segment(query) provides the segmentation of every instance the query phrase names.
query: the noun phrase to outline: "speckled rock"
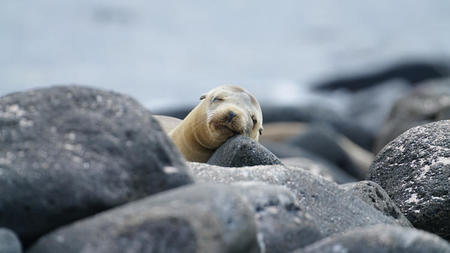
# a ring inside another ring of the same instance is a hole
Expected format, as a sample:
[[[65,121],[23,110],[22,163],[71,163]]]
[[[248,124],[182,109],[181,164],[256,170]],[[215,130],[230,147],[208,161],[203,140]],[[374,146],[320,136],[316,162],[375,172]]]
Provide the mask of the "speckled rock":
[[[450,186],[450,120],[445,120],[416,127],[409,130],[384,147],[377,156],[370,170],[369,179],[379,184],[388,194],[414,226],[437,234],[446,239],[450,239],[450,196],[449,192]]]
[[[397,206],[392,200],[382,187],[376,183],[371,181],[358,181],[360,182],[348,183],[339,186],[343,189],[348,193],[358,197],[367,203],[373,206],[378,210],[384,213],[385,215],[390,216],[397,220],[399,224],[401,224],[404,226],[412,226],[410,222],[406,218]]]
[[[240,190],[241,195],[252,207],[255,213],[255,218],[257,230],[257,236],[260,249],[261,252],[282,253],[290,251],[305,246],[323,238],[311,216],[306,212],[304,207],[299,203],[293,193],[284,187],[255,182],[240,182],[231,184]]]
[[[22,251],[22,247],[20,242],[16,235],[11,231],[9,229],[1,228],[0,229],[0,253],[21,253]]]
[[[358,253],[362,252],[367,253],[441,253],[446,253],[450,252],[450,244],[446,241],[436,235],[412,228],[408,228],[385,225],[377,225],[373,226],[355,229],[342,234],[335,235],[312,244],[303,249],[297,250],[291,253]]]
[[[448,113],[450,106],[450,79],[442,79],[434,81],[429,81],[418,86],[410,93],[398,100],[394,105],[376,140],[375,148],[375,152],[379,152],[385,145],[410,128],[435,121],[450,119],[450,114]]]
[[[328,236],[332,234],[342,232],[357,227],[380,223],[399,224],[394,218],[387,216],[382,213],[353,195],[347,193],[336,184],[321,177],[317,177],[300,168],[288,168],[280,165],[264,166],[257,166],[234,168],[221,167],[200,163],[188,163],[194,179],[198,182],[230,183],[244,181],[255,181],[284,186],[293,192],[297,199],[304,207],[301,211],[311,216],[319,231],[324,236]]]
[[[260,165],[264,165],[281,164],[281,162],[276,156],[263,146],[257,142],[247,137],[242,136],[238,135],[229,139],[216,150],[207,163],[209,164],[221,166],[226,167],[238,167]]]
[[[8,227],[17,233],[25,245],[42,234],[69,222],[130,201],[192,182],[180,154],[152,117],[151,113],[134,100],[126,96],[111,92],[76,86],[68,86],[41,89],[11,94],[0,98],[0,226]]]
[[[324,164],[311,159],[306,158],[302,157],[293,157],[291,158],[287,158],[281,159],[283,164],[288,167],[298,167],[303,169],[317,176],[321,176],[328,180],[335,182],[339,184],[358,181],[357,179],[351,176],[344,171],[336,167],[332,166],[328,166]]]
[[[253,212],[245,200],[240,197],[240,191],[236,188],[224,185],[204,185],[196,184],[162,193],[140,200],[125,205],[86,219],[78,221],[72,225],[59,229],[41,238],[28,252],[33,253],[73,253],[84,252],[109,253],[172,252],[214,252],[221,253],[230,252],[255,253],[259,252],[257,243],[255,223],[253,217]]]

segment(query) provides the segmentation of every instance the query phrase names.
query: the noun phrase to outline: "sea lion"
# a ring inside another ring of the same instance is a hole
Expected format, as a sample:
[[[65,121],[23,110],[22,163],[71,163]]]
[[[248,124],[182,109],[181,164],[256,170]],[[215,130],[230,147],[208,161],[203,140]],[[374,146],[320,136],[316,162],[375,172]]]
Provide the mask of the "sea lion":
[[[261,108],[254,96],[244,89],[236,86],[220,86],[213,89],[200,97],[201,102],[175,127],[167,133],[188,161],[199,162],[206,162],[218,147],[231,137],[235,135],[243,135],[251,138],[257,141],[263,130],[262,123],[263,122]]]

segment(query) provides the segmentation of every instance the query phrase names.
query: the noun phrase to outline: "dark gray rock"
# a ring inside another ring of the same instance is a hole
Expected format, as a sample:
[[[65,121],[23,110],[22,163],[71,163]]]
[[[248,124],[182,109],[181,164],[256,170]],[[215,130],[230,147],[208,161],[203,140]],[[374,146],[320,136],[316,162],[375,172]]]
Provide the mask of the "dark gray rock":
[[[241,196],[249,202],[255,213],[255,219],[257,227],[257,232],[258,240],[261,252],[282,253],[291,251],[298,248],[303,247],[323,238],[311,216],[305,212],[305,208],[299,203],[293,193],[284,187],[254,182],[241,182],[232,184],[234,186],[241,189]]]
[[[207,163],[209,164],[221,166],[226,167],[238,167],[260,165],[268,165],[281,164],[281,162],[276,156],[263,146],[257,142],[247,137],[242,136],[238,135],[229,139],[216,150]]]
[[[57,230],[41,238],[28,252],[33,253],[73,253],[78,252],[115,253],[126,252],[130,253],[147,252],[230,252],[254,253],[259,252],[253,213],[246,201],[240,197],[240,191],[233,187],[222,185],[196,185],[184,187],[162,193],[110,210],[87,219],[78,221],[72,225]]]
[[[406,80],[412,87],[425,80],[448,76],[448,67],[446,63],[441,61],[430,62],[424,61],[407,61],[405,62],[392,63],[391,66],[387,66],[382,69],[371,70],[364,73],[357,73],[356,75],[339,78],[322,82],[316,85],[316,90],[349,90],[353,92],[377,86],[389,80],[398,79]]]
[[[337,166],[358,179],[364,179],[367,175],[367,170],[358,166],[350,157],[346,150],[339,144],[339,135],[331,128],[325,125],[316,125],[310,127],[299,135],[291,139],[287,143],[294,146],[299,147],[324,159]]]
[[[20,242],[16,235],[11,231],[9,229],[1,228],[0,229],[0,253],[21,253],[22,251],[22,247]]]
[[[412,228],[407,228],[385,225],[377,225],[373,226],[355,229],[342,234],[335,235],[312,244],[303,249],[297,250],[291,253],[358,253],[362,252],[367,253],[441,253],[446,253],[450,252],[450,244],[446,241],[436,235]]]
[[[145,196],[192,182],[180,154],[152,117],[151,113],[134,100],[126,96],[111,92],[76,86],[66,86],[41,89],[25,92],[11,94],[0,98],[0,199],[0,225],[13,229],[26,244],[48,231],[72,221]]]
[[[408,94],[397,101],[394,105],[376,140],[375,148],[375,152],[379,152],[385,145],[410,128],[435,121],[447,119],[450,119],[450,115],[448,111],[450,107],[450,79],[440,79],[442,80],[431,81],[421,84]]]
[[[298,167],[303,169],[317,176],[321,176],[328,180],[335,182],[339,184],[353,182],[357,181],[357,179],[351,176],[344,171],[334,166],[329,166],[308,158],[298,157],[294,157],[292,158],[285,158],[281,160],[284,165],[288,167]]]
[[[357,227],[380,223],[399,224],[393,217],[386,216],[382,213],[353,195],[348,194],[336,184],[320,177],[317,177],[302,169],[298,168],[288,168],[279,165],[265,166],[258,166],[235,168],[219,167],[201,163],[188,163],[192,174],[197,182],[232,183],[242,181],[257,181],[284,186],[293,192],[297,199],[304,208],[305,215],[310,215],[323,236],[328,236],[332,234],[342,232]]]
[[[392,200],[382,187],[376,183],[371,181],[358,181],[360,182],[348,183],[339,186],[343,189],[348,193],[358,197],[370,205],[374,206],[378,210],[385,214],[385,215],[390,216],[397,220],[400,225],[407,226],[412,226],[410,222],[406,218],[397,206]]]
[[[411,223],[416,227],[435,233],[446,239],[450,239],[450,196],[449,192],[450,186],[450,120],[446,120],[428,124],[410,129],[383,148],[377,156],[370,169],[369,179],[377,183],[385,190]]]

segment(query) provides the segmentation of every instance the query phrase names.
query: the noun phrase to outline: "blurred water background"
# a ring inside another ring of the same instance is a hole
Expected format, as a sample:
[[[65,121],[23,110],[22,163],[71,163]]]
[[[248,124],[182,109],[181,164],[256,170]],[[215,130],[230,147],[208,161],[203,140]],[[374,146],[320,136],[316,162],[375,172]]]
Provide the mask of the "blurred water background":
[[[450,56],[450,1],[444,0],[428,1],[389,0],[367,1],[348,0],[342,1],[239,1],[147,1],[87,0],[67,1],[45,0],[2,0],[0,4],[0,95],[33,88],[59,84],[75,83],[113,90],[131,95],[153,111],[170,106],[197,103],[200,94],[218,85],[232,83],[248,88],[262,103],[288,104],[311,103],[318,95],[310,90],[311,86],[325,80],[376,70],[396,63],[414,61],[446,61]],[[348,94],[342,91],[321,98],[323,103],[338,107]],[[392,89],[401,90],[403,86],[397,80]]]

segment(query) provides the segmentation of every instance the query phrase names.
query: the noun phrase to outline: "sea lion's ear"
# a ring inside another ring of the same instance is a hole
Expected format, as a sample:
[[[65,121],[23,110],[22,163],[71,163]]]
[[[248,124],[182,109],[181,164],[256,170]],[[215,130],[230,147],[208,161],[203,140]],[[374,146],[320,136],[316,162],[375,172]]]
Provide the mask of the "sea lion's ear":
[[[263,128],[260,128],[259,130],[259,134],[262,135],[263,131]]]
[[[206,98],[206,94],[204,94],[200,96],[200,100],[202,100]]]

